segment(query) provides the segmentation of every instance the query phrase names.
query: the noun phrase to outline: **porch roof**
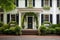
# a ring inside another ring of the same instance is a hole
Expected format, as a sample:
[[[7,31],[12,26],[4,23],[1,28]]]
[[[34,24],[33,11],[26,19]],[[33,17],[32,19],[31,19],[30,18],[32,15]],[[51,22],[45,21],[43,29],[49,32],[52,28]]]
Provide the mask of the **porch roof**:
[[[23,12],[42,12],[42,8],[18,8],[18,11]]]

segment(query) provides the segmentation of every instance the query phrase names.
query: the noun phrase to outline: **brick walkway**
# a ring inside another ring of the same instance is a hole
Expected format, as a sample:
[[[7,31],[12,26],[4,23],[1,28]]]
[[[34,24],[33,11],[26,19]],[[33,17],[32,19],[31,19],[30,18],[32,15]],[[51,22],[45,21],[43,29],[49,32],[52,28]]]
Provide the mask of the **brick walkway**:
[[[15,36],[11,35],[13,36],[9,35],[11,36],[7,35],[8,36],[3,35],[5,36],[0,36],[0,40],[60,40],[60,36],[43,36],[31,35],[27,35]]]

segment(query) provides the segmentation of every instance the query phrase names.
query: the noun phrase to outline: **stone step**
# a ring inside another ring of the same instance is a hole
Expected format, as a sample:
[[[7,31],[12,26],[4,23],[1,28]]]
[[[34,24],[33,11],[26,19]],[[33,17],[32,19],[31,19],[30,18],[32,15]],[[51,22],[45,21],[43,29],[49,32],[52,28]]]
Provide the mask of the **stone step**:
[[[22,31],[22,35],[37,35],[38,34],[38,30],[28,29],[23,29]]]

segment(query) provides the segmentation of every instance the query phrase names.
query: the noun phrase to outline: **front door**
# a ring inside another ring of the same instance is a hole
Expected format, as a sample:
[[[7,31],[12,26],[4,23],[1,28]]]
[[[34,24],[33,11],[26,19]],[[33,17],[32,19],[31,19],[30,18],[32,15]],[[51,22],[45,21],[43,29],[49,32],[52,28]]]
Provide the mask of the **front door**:
[[[28,29],[32,29],[33,27],[33,17],[28,17]]]

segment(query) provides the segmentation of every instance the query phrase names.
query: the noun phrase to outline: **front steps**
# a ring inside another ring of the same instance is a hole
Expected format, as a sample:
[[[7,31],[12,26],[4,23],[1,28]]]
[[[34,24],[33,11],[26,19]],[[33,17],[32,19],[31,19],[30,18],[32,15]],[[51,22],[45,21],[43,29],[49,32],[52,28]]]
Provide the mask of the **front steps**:
[[[30,29],[23,29],[22,31],[22,35],[37,35],[38,34],[38,30]]]

